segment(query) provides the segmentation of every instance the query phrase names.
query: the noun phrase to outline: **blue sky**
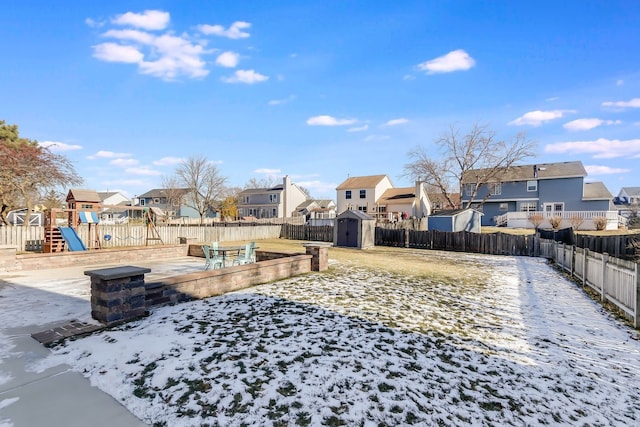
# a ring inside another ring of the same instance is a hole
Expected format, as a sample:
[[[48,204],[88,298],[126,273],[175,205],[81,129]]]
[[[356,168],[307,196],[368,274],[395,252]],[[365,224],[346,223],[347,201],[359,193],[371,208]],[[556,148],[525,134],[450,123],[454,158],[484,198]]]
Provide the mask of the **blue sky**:
[[[465,130],[475,123],[486,124],[505,140],[524,130],[537,144],[538,156],[527,163],[581,160],[587,168],[590,180],[603,181],[615,196],[622,186],[640,186],[640,2],[631,1],[400,1],[153,1],[3,1],[0,17],[0,95],[0,118],[20,127],[21,136],[34,139],[71,159],[88,189],[122,191],[130,197],[161,186],[161,176],[171,176],[179,159],[202,154],[215,163],[230,185],[242,186],[251,178],[290,176],[318,198],[335,198],[335,188],[349,176],[387,174],[396,186],[413,186],[412,180],[402,176],[409,151],[419,145],[436,150],[433,141],[453,124]]]

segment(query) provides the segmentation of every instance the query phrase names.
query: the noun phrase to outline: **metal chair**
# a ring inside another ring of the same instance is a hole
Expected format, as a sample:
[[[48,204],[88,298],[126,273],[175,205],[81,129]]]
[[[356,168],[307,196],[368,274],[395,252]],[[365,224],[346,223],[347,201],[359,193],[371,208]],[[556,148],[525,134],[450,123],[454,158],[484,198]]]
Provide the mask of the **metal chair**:
[[[223,268],[224,266],[222,257],[217,254],[217,250],[212,254],[211,246],[207,245],[202,245],[202,249],[206,260],[204,270],[208,270],[210,268]]]
[[[244,252],[243,252],[236,257],[233,262],[234,265],[242,265],[256,262],[255,255],[255,242],[252,242],[245,244]]]

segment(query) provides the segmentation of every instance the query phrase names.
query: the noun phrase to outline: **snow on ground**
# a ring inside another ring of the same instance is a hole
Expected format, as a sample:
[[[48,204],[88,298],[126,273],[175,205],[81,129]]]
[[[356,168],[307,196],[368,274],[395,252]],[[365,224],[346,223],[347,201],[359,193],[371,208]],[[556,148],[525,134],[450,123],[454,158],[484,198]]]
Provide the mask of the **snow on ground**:
[[[301,276],[210,299],[155,309],[150,317],[56,347],[51,356],[30,368],[39,371],[63,363],[69,364],[149,424],[173,426],[236,425],[539,425],[635,425],[640,418],[640,344],[633,331],[615,321],[573,284],[540,259],[452,254],[467,268],[479,269],[472,281],[393,274],[332,262],[329,272]],[[3,288],[0,297],[11,293]]]

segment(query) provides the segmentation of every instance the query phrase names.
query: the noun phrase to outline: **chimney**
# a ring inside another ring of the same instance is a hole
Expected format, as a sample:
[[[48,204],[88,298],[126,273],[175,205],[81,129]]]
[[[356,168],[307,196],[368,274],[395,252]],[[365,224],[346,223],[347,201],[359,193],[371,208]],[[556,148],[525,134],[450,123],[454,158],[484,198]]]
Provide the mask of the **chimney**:
[[[537,165],[533,165],[533,174],[534,178],[538,178],[538,169]]]

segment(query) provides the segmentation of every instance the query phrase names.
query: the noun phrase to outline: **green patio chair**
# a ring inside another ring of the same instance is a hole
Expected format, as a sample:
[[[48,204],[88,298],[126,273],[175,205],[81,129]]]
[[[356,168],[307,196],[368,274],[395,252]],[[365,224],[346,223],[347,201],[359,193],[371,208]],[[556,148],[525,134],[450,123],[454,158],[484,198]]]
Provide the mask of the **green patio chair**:
[[[213,254],[211,246],[207,245],[202,245],[202,249],[206,260],[204,270],[207,270],[211,268],[215,269],[216,268],[223,268],[224,266],[222,257],[220,257],[214,249]]]
[[[241,265],[248,264],[256,262],[255,253],[255,242],[250,242],[245,245],[244,251],[239,254],[237,258],[234,259],[233,264],[236,265]]]

